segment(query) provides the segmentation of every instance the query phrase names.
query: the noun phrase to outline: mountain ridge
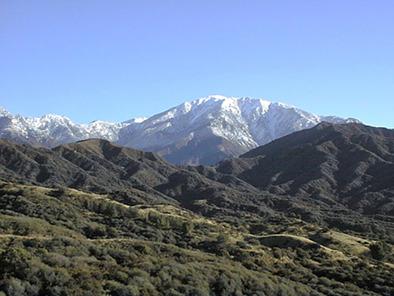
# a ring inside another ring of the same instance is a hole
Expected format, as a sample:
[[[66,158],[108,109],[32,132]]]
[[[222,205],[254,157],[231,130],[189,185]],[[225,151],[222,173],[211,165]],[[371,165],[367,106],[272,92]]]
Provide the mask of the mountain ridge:
[[[322,123],[313,128],[294,133],[252,150],[242,155],[238,159],[226,160],[218,164],[216,168],[220,172],[233,175],[256,187],[263,189],[275,194],[288,194],[293,196],[314,197],[325,199],[337,200],[348,204],[353,209],[359,209],[366,212],[373,212],[374,208],[369,205],[370,201],[374,200],[375,206],[380,199],[382,213],[394,214],[394,130],[371,127],[356,123],[344,124],[336,124]],[[358,202],[354,202],[356,196]]]
[[[75,123],[67,117],[50,114],[37,118],[24,117],[19,115],[13,115],[2,108],[0,114],[0,138],[5,138],[21,143],[26,143],[50,148],[63,144],[90,138],[102,138],[129,147],[156,152],[171,162],[178,164],[213,164],[223,159],[240,155],[251,149],[296,131],[312,127],[323,121],[328,121],[334,123],[359,122],[354,119],[344,119],[333,116],[319,116],[286,104],[272,102],[261,99],[230,97],[215,95],[184,103],[147,118],[137,118],[119,123],[114,123],[96,120],[88,124],[79,124]]]
[[[342,125],[323,123],[313,128],[294,133],[257,148],[237,158],[221,161],[215,166],[178,166],[171,164],[155,153],[141,151],[117,145],[101,139],[92,139],[61,145],[51,149],[37,148],[27,145],[20,145],[4,140],[0,141],[0,157],[1,176],[7,180],[14,177],[18,180],[24,180],[45,185],[58,185],[78,188],[96,192],[122,192],[127,195],[137,195],[136,201],[140,201],[148,194],[160,200],[171,200],[183,203],[188,207],[194,207],[193,202],[203,196],[215,200],[216,206],[226,201],[232,203],[241,203],[253,205],[261,197],[271,195],[287,198],[292,197],[296,201],[300,198],[315,202],[322,200],[326,207],[334,203],[362,213],[394,214],[394,187],[392,177],[394,173],[394,130],[376,128],[354,123]]]
[[[266,295],[391,295],[394,290],[392,275],[394,226],[394,131],[369,127],[358,124],[334,124],[322,123],[312,128],[297,132],[252,150],[238,158],[223,161],[215,166],[179,166],[169,163],[157,154],[120,146],[103,139],[90,139],[63,145],[50,149],[0,140],[0,262],[0,289],[7,289],[9,295],[23,295],[13,287],[37,287],[29,295],[47,294],[48,276],[62,268],[62,275],[89,269],[83,276],[84,281],[95,284],[89,289],[99,295],[137,295],[162,295],[171,287],[183,295],[196,295],[194,288],[204,286],[207,292],[198,295],[254,295],[259,291]],[[54,295],[70,287],[87,288],[79,277],[67,277],[67,284],[51,276]],[[161,293],[128,293],[129,277],[136,274],[139,279],[144,275],[144,281],[132,279],[136,290],[145,287],[147,281]],[[276,279],[269,290],[257,283],[270,283],[266,277]],[[168,274],[177,279],[186,274],[185,279],[167,282]],[[187,282],[191,275],[200,278],[199,282]],[[78,265],[64,265],[65,260],[73,260]],[[256,282],[244,272],[256,274]],[[227,270],[234,271],[233,275],[222,276]],[[171,261],[162,265],[163,257]],[[200,274],[210,275],[201,279]],[[53,254],[49,259],[47,250]]]

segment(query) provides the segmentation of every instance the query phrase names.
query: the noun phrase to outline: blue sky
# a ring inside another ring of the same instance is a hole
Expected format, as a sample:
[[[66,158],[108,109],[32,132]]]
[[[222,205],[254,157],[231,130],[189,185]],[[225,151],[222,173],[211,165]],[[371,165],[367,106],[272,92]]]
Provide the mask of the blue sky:
[[[394,128],[394,1],[366,1],[362,0],[332,1],[262,1],[218,1],[165,1],[121,1],[57,0],[40,1],[0,0],[0,104],[12,112],[33,116],[49,113],[64,114],[78,122],[86,122],[96,119],[120,121],[136,116],[154,114],[184,101],[211,94],[259,97],[288,103],[318,114],[356,117],[369,124]]]

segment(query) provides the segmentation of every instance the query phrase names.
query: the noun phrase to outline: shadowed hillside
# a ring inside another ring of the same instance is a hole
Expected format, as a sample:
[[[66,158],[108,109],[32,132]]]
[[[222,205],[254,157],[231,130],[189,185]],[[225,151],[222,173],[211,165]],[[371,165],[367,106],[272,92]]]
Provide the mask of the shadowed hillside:
[[[234,175],[256,187],[276,194],[309,197],[331,203],[340,203],[345,205],[349,208],[369,215],[371,214],[394,215],[394,131],[382,128],[375,128],[357,124],[332,125],[332,124],[323,123],[314,128],[289,135],[264,146],[255,149],[243,155],[239,158],[222,162],[216,167],[219,172]]]

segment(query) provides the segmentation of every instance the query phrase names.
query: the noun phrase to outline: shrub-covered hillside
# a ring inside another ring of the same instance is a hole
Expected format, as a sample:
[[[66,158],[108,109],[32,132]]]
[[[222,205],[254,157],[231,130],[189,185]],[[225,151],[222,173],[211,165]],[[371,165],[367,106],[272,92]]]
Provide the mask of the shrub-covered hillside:
[[[394,294],[392,245],[388,239],[378,240],[333,229],[326,229],[295,217],[274,216],[266,219],[263,226],[253,217],[229,221],[228,216],[213,218],[206,217],[172,204],[130,205],[117,201],[116,197],[105,194],[96,194],[63,187],[51,188],[5,182],[0,185],[0,292],[6,295],[390,295]]]

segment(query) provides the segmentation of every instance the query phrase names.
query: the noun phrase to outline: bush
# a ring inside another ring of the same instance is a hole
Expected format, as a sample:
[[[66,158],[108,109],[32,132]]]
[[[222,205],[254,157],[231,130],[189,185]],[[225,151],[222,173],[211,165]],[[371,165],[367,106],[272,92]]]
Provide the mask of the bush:
[[[391,250],[390,246],[386,243],[382,241],[381,241],[374,243],[369,246],[370,250],[371,257],[376,260],[378,260],[380,261],[385,259],[389,254]]]

